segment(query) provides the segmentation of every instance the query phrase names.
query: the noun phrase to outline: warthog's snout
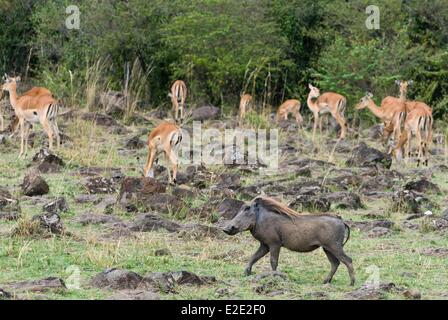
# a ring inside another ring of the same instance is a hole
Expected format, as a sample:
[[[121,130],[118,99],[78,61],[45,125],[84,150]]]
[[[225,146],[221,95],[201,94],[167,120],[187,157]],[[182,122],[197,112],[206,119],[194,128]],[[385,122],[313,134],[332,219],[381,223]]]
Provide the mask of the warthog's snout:
[[[224,232],[229,235],[234,235],[239,232],[238,231],[236,227],[235,229],[235,226],[231,225],[227,225],[222,228],[223,232]]]

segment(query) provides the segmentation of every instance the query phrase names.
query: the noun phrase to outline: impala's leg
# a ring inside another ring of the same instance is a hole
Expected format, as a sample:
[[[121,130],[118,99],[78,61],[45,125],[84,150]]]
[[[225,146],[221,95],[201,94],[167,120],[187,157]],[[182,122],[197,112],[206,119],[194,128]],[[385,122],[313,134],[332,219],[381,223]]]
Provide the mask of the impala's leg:
[[[338,112],[337,111],[334,115],[334,117],[341,128],[340,139],[344,139],[346,135],[346,121],[344,117]]]
[[[184,119],[185,104],[186,100],[185,102],[185,97],[182,98],[181,107],[181,119]]]
[[[0,111],[0,130],[3,131],[4,129],[4,120],[1,110]]]
[[[50,122],[46,119],[44,119],[41,123],[45,132],[47,133],[49,140],[49,149],[52,150],[53,148],[53,131]]]
[[[25,149],[24,153],[25,157],[27,155],[28,145],[28,141],[29,135],[31,124],[25,122],[24,124],[25,128],[25,140],[24,145]]]
[[[56,138],[56,148],[60,148],[59,147],[61,143],[60,132],[58,127],[57,120],[55,119],[53,119],[51,123],[52,125],[52,129]]]
[[[411,142],[412,134],[412,130],[408,129],[410,130],[407,130],[406,150],[405,155],[406,153],[406,161],[404,162],[408,163],[411,156],[412,143]]]
[[[176,154],[176,150],[172,149],[168,156],[169,160],[171,163],[173,167],[173,183],[176,183],[177,181],[177,175],[178,159]]]
[[[418,147],[417,154],[417,166],[420,166],[420,164],[422,160],[423,149],[422,148],[422,137],[420,128],[417,128],[416,133],[417,149]]]
[[[148,155],[146,164],[144,168],[144,177],[149,177],[154,178],[153,165],[156,154],[156,152],[155,148],[150,148],[152,147],[148,146]]]
[[[23,118],[19,118],[19,125],[21,137],[21,145],[20,149],[19,158],[21,158],[24,154],[24,139],[25,131],[24,124],[25,126],[24,120]]]
[[[319,124],[319,128],[320,136],[322,136],[322,132],[323,120],[325,116],[321,116],[323,117],[320,117]]]
[[[316,132],[317,126],[319,119],[319,113],[317,112],[315,113],[314,114],[314,119],[313,130],[313,134],[312,139],[314,143],[315,138],[315,134]]]
[[[170,159],[169,154],[166,150],[164,153],[165,153],[165,157],[167,164],[166,164],[168,175],[168,179],[170,184],[172,183],[172,179],[170,170],[169,165]]]

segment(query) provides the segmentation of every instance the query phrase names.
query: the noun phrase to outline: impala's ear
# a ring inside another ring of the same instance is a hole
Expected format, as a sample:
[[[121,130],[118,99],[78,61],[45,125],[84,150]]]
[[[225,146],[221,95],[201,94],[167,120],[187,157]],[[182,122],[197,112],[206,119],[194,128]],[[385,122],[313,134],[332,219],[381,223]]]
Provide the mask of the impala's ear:
[[[21,81],[21,76],[16,76],[18,77],[13,78],[14,81],[19,82]]]
[[[367,92],[366,96],[370,98],[374,97],[372,96],[374,95],[370,92]]]
[[[401,81],[399,80],[395,80],[395,84],[398,85],[402,84],[401,83]]]
[[[408,80],[408,85],[413,85],[414,83],[413,79],[412,81],[411,79],[409,82]]]
[[[313,87],[310,83],[308,86],[311,91],[313,88]]]

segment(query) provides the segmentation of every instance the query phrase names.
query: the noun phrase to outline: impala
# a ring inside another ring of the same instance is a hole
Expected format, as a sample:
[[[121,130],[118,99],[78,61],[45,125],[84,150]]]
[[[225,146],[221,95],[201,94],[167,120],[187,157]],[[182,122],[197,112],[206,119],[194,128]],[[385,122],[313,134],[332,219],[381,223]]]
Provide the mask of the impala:
[[[243,94],[241,97],[239,108],[239,120],[238,118],[239,125],[241,125],[245,117],[246,113],[250,111],[250,108],[253,103],[253,99],[251,95],[247,94]]]
[[[51,91],[46,88],[42,87],[33,87],[33,88],[24,93],[22,96],[29,96],[34,97],[47,95],[51,97],[52,97],[52,95]],[[8,137],[13,137],[18,129],[19,125],[19,120],[17,116],[15,116],[11,123],[9,127],[11,131],[11,135]],[[15,81],[16,83],[21,81],[21,77],[19,76],[14,77],[10,77],[6,74],[5,73],[4,78],[5,82],[8,82]],[[30,125],[32,124],[26,123],[26,125]]]
[[[373,95],[368,92],[360,101],[355,107],[355,109],[359,110],[367,108],[377,117],[381,119],[384,123],[383,141],[386,143],[391,133],[392,135],[393,133],[394,141],[398,140],[401,134],[401,130],[406,115],[405,110],[405,106],[404,102],[399,101],[395,102],[391,101],[386,103],[381,107],[378,107],[372,99]]]
[[[57,146],[59,146],[60,142],[59,130],[57,124],[56,119],[59,107],[58,101],[55,100],[52,96],[46,95],[35,96],[23,95],[19,97],[17,94],[17,86],[16,79],[9,78],[11,79],[2,86],[2,91],[9,91],[10,102],[16,114],[21,133],[21,145],[19,158],[25,155],[27,151],[29,127],[26,122],[33,124],[34,123],[40,122],[44,130],[47,134],[49,138],[49,148],[53,149],[53,136],[56,136]]]
[[[411,156],[411,140],[412,136],[416,136],[418,150],[417,154],[418,160],[418,166],[422,160],[425,165],[428,165],[427,153],[432,139],[432,134],[433,118],[431,113],[427,110],[420,108],[416,108],[407,114],[402,134],[393,152],[396,159],[399,161],[403,158],[403,149],[405,149],[405,153],[409,159]]]
[[[177,171],[178,164],[177,153],[179,147],[182,140],[182,136],[181,129],[173,123],[165,121],[161,123],[150,132],[148,139],[148,155],[146,164],[144,168],[144,177],[154,177],[153,166],[154,162],[159,155],[159,154],[163,152],[167,161],[170,162],[173,167],[173,180],[171,177],[169,166],[167,166],[169,181],[169,183],[176,183]]]
[[[174,116],[175,120],[178,120],[179,116],[179,112],[180,114],[180,119],[184,119],[185,103],[187,95],[187,88],[185,82],[181,80],[176,80],[178,81],[175,81],[171,88],[171,93],[169,93],[170,98],[171,97],[173,108]]]
[[[277,122],[278,122],[282,119],[287,120],[290,113],[295,117],[296,122],[297,122],[300,126],[303,120],[300,111],[301,105],[300,101],[293,99],[291,99],[286,101],[278,108],[277,115]]]
[[[346,121],[344,115],[345,110],[347,101],[345,97],[337,93],[329,92],[320,95],[320,90],[310,84],[309,85],[310,92],[308,96],[307,103],[309,108],[312,112],[314,117],[313,134],[313,141],[314,141],[317,124],[319,120],[319,115],[330,113],[335,119],[341,128],[340,139],[344,139],[346,134]],[[322,129],[322,123],[320,120],[320,132]]]
[[[406,106],[406,112],[410,112],[415,109],[418,108],[422,108],[431,113],[432,115],[432,108],[423,102],[417,101],[408,101],[407,98],[408,87],[413,84],[413,80],[407,81],[402,81],[396,80],[395,82],[399,87],[400,95],[398,98],[389,96],[383,99],[381,106],[382,106],[386,103],[401,101],[399,102],[405,102]]]

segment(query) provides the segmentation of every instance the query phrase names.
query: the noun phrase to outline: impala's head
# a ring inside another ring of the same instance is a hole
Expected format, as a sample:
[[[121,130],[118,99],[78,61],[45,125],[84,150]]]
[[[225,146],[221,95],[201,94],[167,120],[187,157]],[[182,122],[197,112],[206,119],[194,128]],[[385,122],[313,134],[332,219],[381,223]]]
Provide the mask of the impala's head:
[[[5,73],[3,77],[3,81],[4,83],[2,87],[2,91],[8,91],[8,92],[14,88],[15,88],[17,82],[21,80],[21,78],[20,76],[14,77],[10,77]]]
[[[309,83],[310,94],[309,92],[310,97],[314,99],[314,98],[318,98],[320,95],[320,90],[316,87],[315,87],[310,84]]]
[[[397,80],[396,79],[395,84],[399,86],[400,93],[401,95],[406,96],[408,90],[408,86],[413,85],[413,81],[411,80],[407,81],[403,81]]]
[[[361,98],[359,102],[355,107],[356,110],[360,110],[366,108],[372,100],[373,94],[369,92],[367,92],[365,96]]]

